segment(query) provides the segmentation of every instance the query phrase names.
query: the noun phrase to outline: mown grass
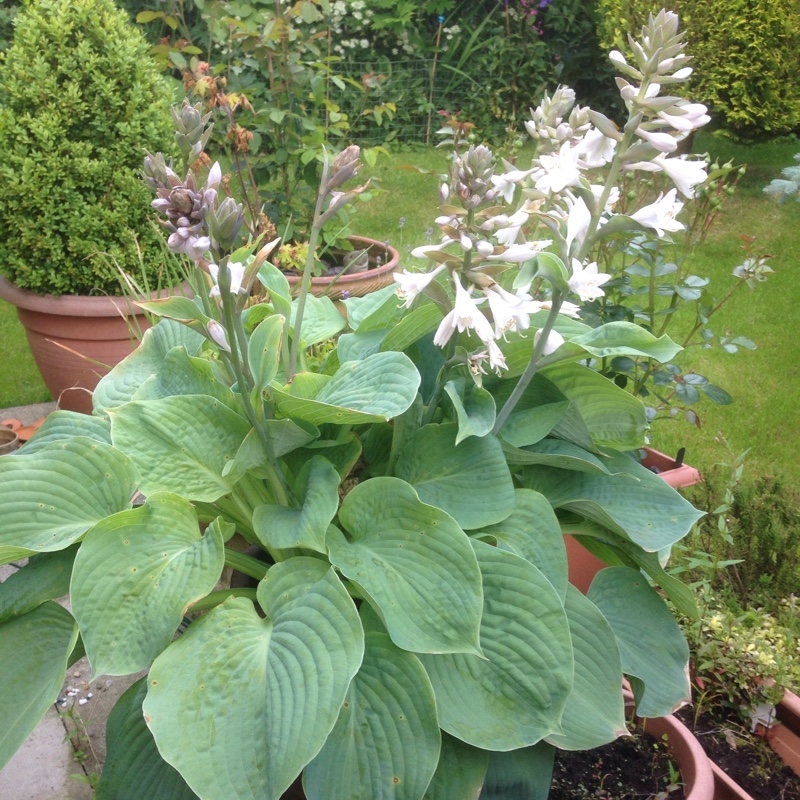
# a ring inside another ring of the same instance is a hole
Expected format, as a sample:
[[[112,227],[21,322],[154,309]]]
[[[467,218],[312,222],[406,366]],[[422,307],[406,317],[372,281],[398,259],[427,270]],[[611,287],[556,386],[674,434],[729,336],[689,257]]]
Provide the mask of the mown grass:
[[[792,202],[779,206],[762,192],[765,185],[790,163],[800,144],[792,138],[746,146],[705,133],[696,138],[694,150],[748,165],[736,195],[727,204],[717,226],[695,256],[693,272],[709,277],[720,295],[730,283],[730,272],[742,260],[741,235],[755,236],[757,244],[774,255],[772,265],[777,273],[753,292],[744,287],[719,314],[712,325],[716,331],[748,336],[758,344],[758,350],[728,354],[719,349],[688,351],[684,362],[727,390],[736,398],[731,406],[717,406],[705,399],[695,406],[701,422],[699,429],[681,420],[658,421],[652,428],[652,441],[655,447],[673,453],[685,445],[689,462],[706,471],[726,455],[714,437],[721,431],[737,452],[751,447],[747,469],[754,474],[778,474],[800,486],[800,467],[789,446],[800,439],[800,405],[796,399],[800,361],[800,341],[793,322],[800,299],[800,284],[792,274],[800,258],[800,204]],[[355,232],[392,243],[401,253],[401,266],[412,266],[409,250],[439,235],[434,225],[438,204],[436,173],[447,170],[447,153],[441,149],[405,149],[379,159],[376,167],[363,174],[378,177],[382,191],[359,208],[354,220]],[[30,357],[25,338],[12,307],[0,301],[0,407],[43,400],[48,396]],[[670,329],[674,339],[679,339],[680,330]]]

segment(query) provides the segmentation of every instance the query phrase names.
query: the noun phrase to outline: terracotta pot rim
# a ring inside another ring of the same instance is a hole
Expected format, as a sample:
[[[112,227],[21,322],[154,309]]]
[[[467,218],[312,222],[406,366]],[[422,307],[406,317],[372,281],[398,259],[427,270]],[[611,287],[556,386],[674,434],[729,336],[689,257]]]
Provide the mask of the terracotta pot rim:
[[[679,765],[685,785],[686,800],[713,800],[715,793],[715,779],[711,764],[701,744],[688,728],[673,715],[642,719],[645,732],[659,737],[666,735],[668,739],[668,746]],[[632,708],[634,700],[631,692],[623,690],[627,708]]]
[[[396,269],[399,263],[399,252],[392,245],[367,237],[353,235],[348,238],[355,243],[359,243],[366,247],[378,246],[386,251],[390,256],[389,260],[378,268],[367,270],[366,272],[346,273],[344,275],[312,277],[312,284],[318,285],[327,285],[335,282],[337,287],[345,287],[349,284],[361,282],[367,276],[371,277],[383,275]],[[291,285],[301,282],[301,276],[295,276],[287,275],[287,279]]]
[[[83,317],[87,316],[98,317],[117,317],[122,314],[139,316],[144,314],[129,297],[102,295],[97,296],[79,295],[62,295],[58,296],[47,294],[42,295],[18,287],[0,275],[0,297],[15,306],[24,310],[60,316]],[[151,292],[148,299],[157,299],[163,292]]]

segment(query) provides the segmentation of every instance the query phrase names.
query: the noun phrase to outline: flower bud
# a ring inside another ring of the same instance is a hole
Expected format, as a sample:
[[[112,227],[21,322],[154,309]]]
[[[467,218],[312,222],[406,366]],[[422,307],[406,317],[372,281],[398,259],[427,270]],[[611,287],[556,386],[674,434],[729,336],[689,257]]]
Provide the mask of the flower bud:
[[[232,250],[237,236],[244,222],[244,208],[231,197],[227,197],[217,208],[209,207],[205,218],[207,222],[210,235],[214,242],[224,251]]]
[[[351,178],[356,175],[360,166],[360,149],[358,145],[350,145],[339,153],[334,160],[331,166],[331,176],[326,187],[326,192],[332,192]]]
[[[210,338],[221,350],[230,353],[231,349],[227,339],[226,331],[222,325],[215,320],[212,319],[207,322],[207,331]]]

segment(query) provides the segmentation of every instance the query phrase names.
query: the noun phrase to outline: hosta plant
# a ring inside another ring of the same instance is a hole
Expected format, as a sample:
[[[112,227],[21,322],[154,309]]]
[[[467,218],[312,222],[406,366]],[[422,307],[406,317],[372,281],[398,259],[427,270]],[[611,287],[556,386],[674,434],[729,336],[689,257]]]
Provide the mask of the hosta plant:
[[[13,753],[57,696],[67,667],[85,651],[95,676],[147,672],[120,701],[108,721],[108,756],[96,796],[157,799],[276,800],[301,777],[305,796],[321,800],[393,798],[496,798],[510,781],[528,796],[545,796],[555,749],[591,749],[626,732],[621,685],[627,674],[642,716],[665,714],[689,699],[686,646],[666,601],[692,615],[693,594],[661,568],[672,544],[686,535],[700,513],[635,458],[648,433],[644,405],[593,368],[594,360],[621,355],[670,360],[678,346],[626,321],[584,325],[573,300],[602,291],[603,276],[584,257],[592,241],[676,225],[670,198],[632,215],[616,215],[608,206],[619,165],[613,155],[616,127],[583,109],[556,154],[542,152],[535,185],[518,209],[518,171],[498,164],[483,145],[455,155],[442,190],[442,243],[424,249],[436,265],[426,273],[397,273],[397,286],[336,305],[308,294],[310,262],[297,300],[271,258],[276,242],[232,250],[239,210],[218,196],[219,172],[182,180],[156,155],[145,170],[170,227],[170,246],[197,260],[194,301],[178,297],[144,304],[163,319],[96,388],[92,417],[56,411],[20,453],[0,459],[0,558],[28,562],[0,587],[0,763]],[[675,15],[661,12],[644,31],[647,62],[622,141],[637,137],[656,85],[672,80],[681,50]],[[317,233],[333,209],[359,194],[343,185],[358,172],[358,152],[348,149],[323,171],[314,224]],[[607,563],[585,597],[568,583],[564,533],[571,533]],[[589,182],[588,161],[608,153],[606,184]],[[658,151],[643,140],[635,153],[640,163],[662,163]],[[71,612],[53,601],[70,591]],[[259,302],[249,292],[257,282],[265,292]],[[203,137],[200,125],[182,136]],[[563,215],[541,211],[547,201]]]

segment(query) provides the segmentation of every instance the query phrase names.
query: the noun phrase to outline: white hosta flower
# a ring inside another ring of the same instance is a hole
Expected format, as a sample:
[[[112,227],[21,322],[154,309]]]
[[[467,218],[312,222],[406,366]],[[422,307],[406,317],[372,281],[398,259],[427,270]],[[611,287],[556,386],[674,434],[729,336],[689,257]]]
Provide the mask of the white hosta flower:
[[[705,182],[707,178],[706,168],[708,164],[704,161],[692,160],[681,158],[668,158],[662,154],[650,161],[642,162],[637,162],[627,165],[627,169],[636,169],[653,172],[664,171],[675,184],[678,190],[683,196],[691,199],[694,195],[694,186]]]
[[[525,206],[510,216],[498,215],[494,220],[498,229],[495,237],[500,244],[506,245],[510,245],[514,244],[519,236],[522,226],[526,224],[530,215]]]
[[[494,334],[496,338],[500,338],[510,331],[518,331],[527,329],[530,324],[530,306],[527,301],[533,302],[529,295],[520,296],[510,293],[497,284],[483,289],[484,293],[487,298],[494,322]]]
[[[215,320],[212,319],[207,322],[207,330],[210,337],[221,350],[230,353],[231,349],[227,339],[226,332],[223,326]]]
[[[395,289],[395,294],[403,301],[406,308],[410,307],[415,299],[431,282],[434,278],[446,268],[446,265],[440,265],[432,271],[428,273],[411,273],[404,269],[402,273],[394,273],[393,278],[399,284]]]
[[[615,64],[621,66],[628,66],[628,63],[624,56],[620,51],[614,49],[609,52],[609,59]]]
[[[555,330],[551,330],[548,335],[541,353],[544,357],[553,353],[565,342],[564,337]],[[534,338],[534,346],[537,346],[541,338],[542,329],[536,331]]]
[[[454,274],[453,278],[455,287],[455,301],[453,309],[447,314],[440,324],[433,341],[435,345],[442,347],[447,343],[456,329],[460,332],[467,330],[473,330],[483,343],[487,345],[494,340],[491,324],[478,308],[476,303],[462,285],[458,276]]]
[[[579,165],[580,152],[571,146],[570,142],[566,140],[557,153],[542,155],[539,159],[540,169],[533,173],[534,182],[536,189],[544,193],[559,193],[569,186],[579,186],[581,182],[581,173]]]
[[[685,67],[676,71],[672,76],[674,78],[682,81],[686,80],[690,77],[693,72],[693,68],[689,67]]]
[[[635,131],[638,136],[649,143],[653,147],[663,153],[669,153],[674,152],[677,148],[677,140],[671,135],[667,133],[648,131],[640,127]]]
[[[517,184],[521,182],[533,172],[533,168],[525,171],[512,168],[504,173],[492,175],[491,180],[493,184],[499,191],[502,195],[506,203],[512,203],[514,192]]]
[[[487,257],[493,254],[494,250],[492,243],[486,240],[481,240],[476,243],[476,249],[482,257]]]
[[[426,245],[418,247],[412,250],[410,254],[413,258],[423,259],[428,257],[428,254],[432,252],[437,252],[441,251],[454,241],[451,237],[444,237],[441,243],[437,245]]]
[[[567,221],[566,243],[568,253],[573,241],[577,241],[578,245],[582,244],[585,235],[591,221],[591,214],[585,202],[582,198],[578,198],[572,205],[569,210]]]
[[[572,318],[579,318],[580,307],[576,304],[567,301],[563,301],[559,309],[559,313]],[[551,311],[552,307],[552,300],[545,300],[540,303],[541,310]]]
[[[647,227],[654,229],[659,237],[663,237],[666,231],[674,232],[684,230],[684,225],[675,218],[682,209],[684,204],[676,200],[676,189],[671,189],[666,195],[662,194],[652,204],[645,206],[631,214],[632,219]]]
[[[494,340],[490,340],[484,344],[486,344],[488,352],[490,365],[499,377],[501,371],[508,369],[507,368],[505,357],[500,348]]]
[[[572,259],[573,272],[568,282],[570,290],[579,296],[582,302],[589,302],[600,297],[604,296],[605,292],[600,287],[613,277],[609,274],[598,272],[597,262],[592,262],[584,266],[576,259]]]
[[[599,168],[613,159],[616,143],[613,139],[606,136],[597,128],[591,127],[576,146],[582,165],[587,168]]]
[[[705,105],[697,103],[687,103],[682,105],[678,105],[674,108],[682,113],[678,114],[665,111],[658,112],[658,117],[665,121],[674,129],[681,132],[689,132],[700,127],[710,122],[711,118],[707,113],[708,109]]]
[[[237,262],[229,262],[227,266],[230,278],[230,293],[235,295],[241,292],[243,293],[247,290],[241,286],[245,271],[245,265]],[[212,263],[208,267],[209,273],[214,281],[214,285],[210,292],[210,296],[215,297],[221,296],[219,284],[219,266]]]
[[[618,202],[620,195],[620,191],[617,186],[613,186],[610,192],[603,212],[611,213],[614,205]],[[594,184],[590,186],[595,202],[599,202],[604,192],[606,187],[603,185]]]
[[[532,242],[526,242],[518,244],[511,244],[501,253],[486,256],[486,259],[492,261],[508,261],[514,263],[523,263],[531,259],[552,244],[552,240],[540,240]]]

